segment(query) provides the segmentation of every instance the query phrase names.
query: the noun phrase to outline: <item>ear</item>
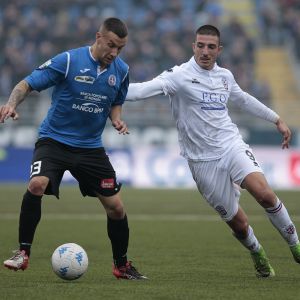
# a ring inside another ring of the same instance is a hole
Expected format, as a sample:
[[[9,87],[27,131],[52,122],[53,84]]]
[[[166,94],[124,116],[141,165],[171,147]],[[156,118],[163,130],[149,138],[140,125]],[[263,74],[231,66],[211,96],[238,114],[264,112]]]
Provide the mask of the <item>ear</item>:
[[[223,48],[224,47],[220,45],[218,48],[218,54],[220,54],[222,52]]]
[[[192,46],[193,51],[195,54],[196,43],[194,42],[193,41]]]
[[[102,37],[102,33],[98,31],[97,33],[96,31],[96,39],[98,39]]]

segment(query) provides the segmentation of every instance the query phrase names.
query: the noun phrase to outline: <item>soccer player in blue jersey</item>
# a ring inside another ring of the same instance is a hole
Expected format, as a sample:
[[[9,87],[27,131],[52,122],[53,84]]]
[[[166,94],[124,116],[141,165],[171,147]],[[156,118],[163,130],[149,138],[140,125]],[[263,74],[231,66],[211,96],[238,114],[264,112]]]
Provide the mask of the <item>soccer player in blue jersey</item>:
[[[112,124],[120,134],[128,134],[128,127],[121,118],[122,105],[126,96],[129,82],[128,71],[128,66],[118,55],[126,44],[128,33],[126,25],[118,18],[108,18],[101,25],[93,45],[70,50],[57,55],[43,64],[15,86],[6,104],[0,107],[0,124],[9,118],[18,119],[17,107],[33,90],[40,91],[53,86],[52,101],[46,117],[40,126],[38,138],[35,147],[31,167],[30,179],[27,190],[23,197],[19,222],[19,248],[12,257],[4,261],[4,267],[15,270],[25,270],[28,266],[29,257],[35,231],[41,217],[41,199],[44,194],[59,196],[59,188],[64,172],[68,169],[78,182],[82,195],[99,198],[107,213],[107,225],[108,235],[111,241],[113,256],[113,273],[117,278],[130,279],[147,279],[138,272],[127,259],[127,252],[129,237],[128,221],[120,195],[121,184],[117,183],[115,172],[103,147],[101,137],[106,122],[109,117]]]

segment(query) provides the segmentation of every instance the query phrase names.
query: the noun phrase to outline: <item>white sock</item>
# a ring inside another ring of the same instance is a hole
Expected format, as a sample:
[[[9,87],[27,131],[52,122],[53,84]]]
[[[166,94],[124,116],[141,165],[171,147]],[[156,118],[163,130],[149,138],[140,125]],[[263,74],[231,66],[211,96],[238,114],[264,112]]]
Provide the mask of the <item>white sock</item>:
[[[275,206],[266,209],[266,212],[270,220],[273,225],[280,233],[290,246],[292,246],[298,243],[299,243],[299,241],[296,229],[292,221],[291,220],[287,210],[282,202],[277,198],[277,202]]]
[[[254,234],[253,230],[251,226],[249,226],[248,229],[248,236],[244,239],[242,239],[235,235],[235,237],[239,240],[242,245],[252,252],[258,252],[260,248],[260,245],[255,235]]]

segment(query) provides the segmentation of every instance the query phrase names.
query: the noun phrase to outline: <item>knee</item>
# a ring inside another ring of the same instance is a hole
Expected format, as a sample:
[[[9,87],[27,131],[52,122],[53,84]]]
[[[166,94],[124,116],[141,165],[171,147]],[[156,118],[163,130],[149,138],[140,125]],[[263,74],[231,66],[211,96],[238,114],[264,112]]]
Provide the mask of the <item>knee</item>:
[[[37,177],[35,177],[31,179],[28,186],[28,190],[34,195],[38,196],[42,196],[44,193],[47,186],[47,183],[43,180]]]
[[[105,204],[104,207],[108,216],[113,219],[121,219],[124,217],[125,213],[125,211],[124,206],[121,200],[117,200],[119,201],[112,201],[108,204]]]
[[[107,211],[108,216],[113,219],[120,219],[124,218],[125,213],[124,206],[123,207],[122,203],[119,203],[112,206]]]

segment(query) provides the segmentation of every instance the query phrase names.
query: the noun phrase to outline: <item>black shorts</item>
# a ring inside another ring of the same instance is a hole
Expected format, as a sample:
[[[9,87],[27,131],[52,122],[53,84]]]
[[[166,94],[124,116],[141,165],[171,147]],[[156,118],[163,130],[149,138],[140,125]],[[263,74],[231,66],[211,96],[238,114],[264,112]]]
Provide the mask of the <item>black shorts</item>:
[[[99,194],[105,196],[111,196],[119,192],[122,185],[116,182],[116,175],[114,170],[104,149],[105,148],[80,148],[69,146],[49,138],[41,138],[36,142],[31,167],[31,178],[37,176],[45,176],[49,178],[49,183],[44,194],[55,195],[58,199],[59,195],[59,187],[64,173],[67,169],[79,183],[80,190],[83,196],[90,196],[95,197]]]

